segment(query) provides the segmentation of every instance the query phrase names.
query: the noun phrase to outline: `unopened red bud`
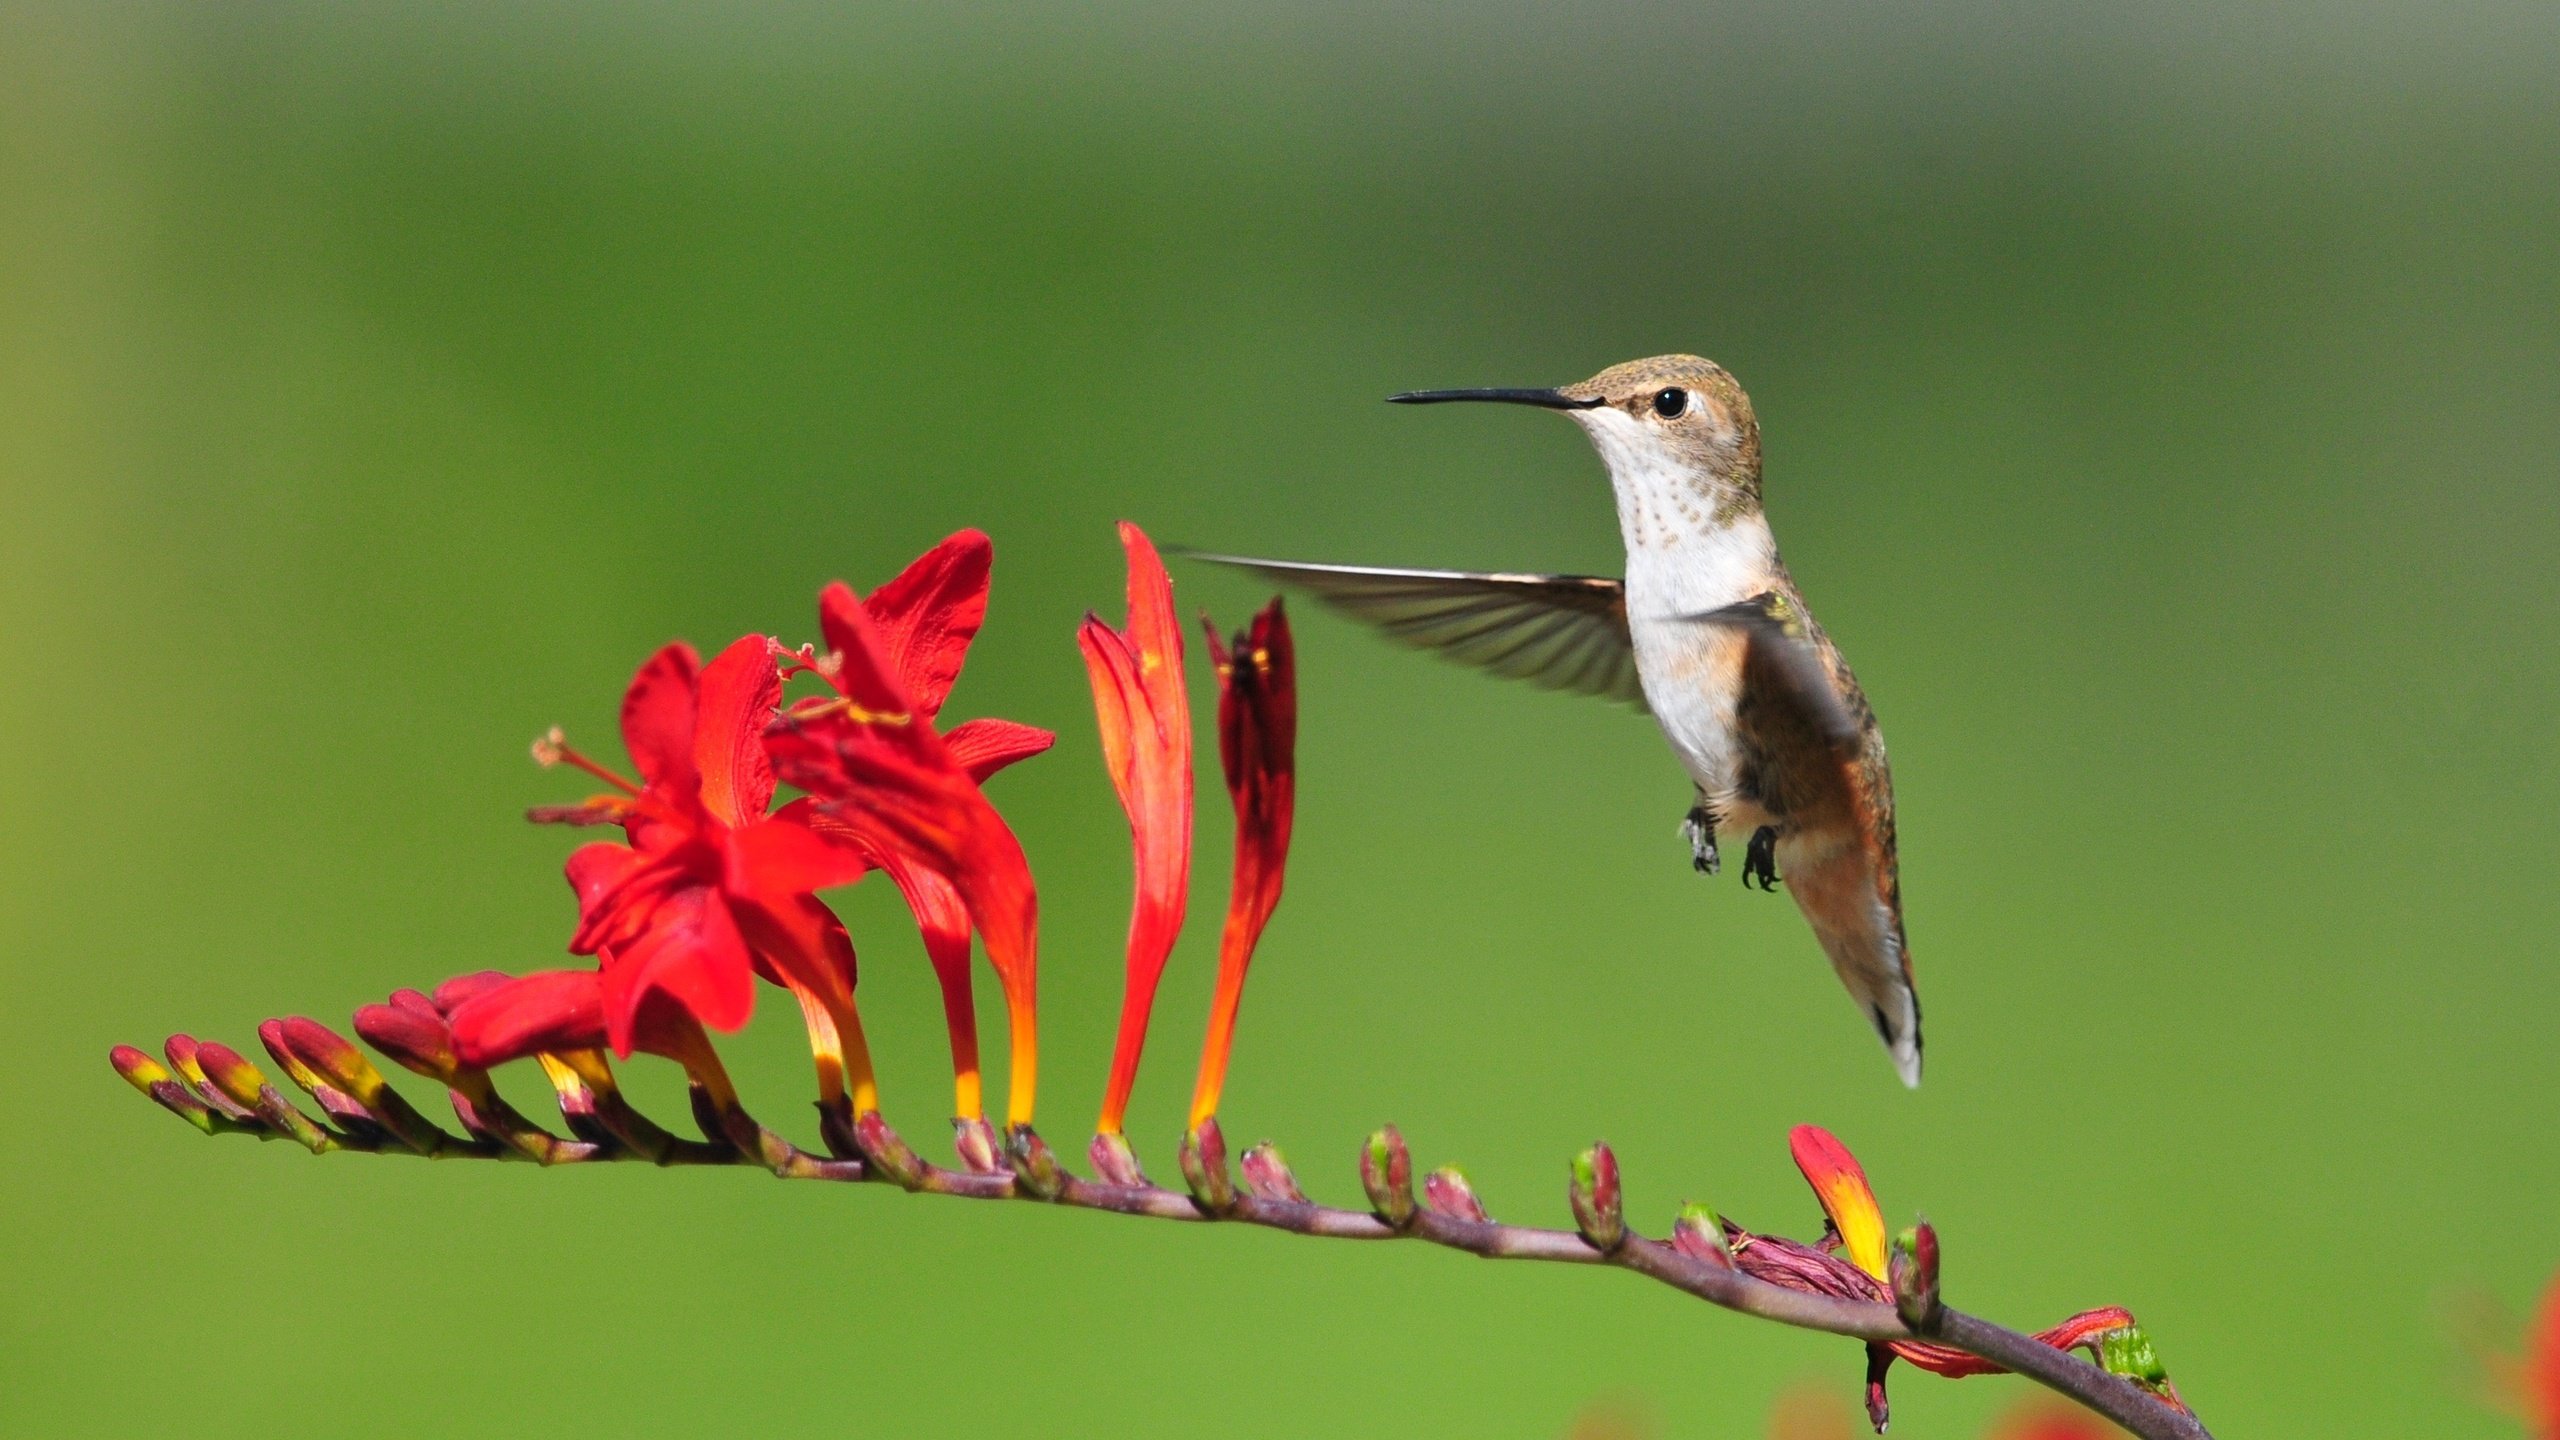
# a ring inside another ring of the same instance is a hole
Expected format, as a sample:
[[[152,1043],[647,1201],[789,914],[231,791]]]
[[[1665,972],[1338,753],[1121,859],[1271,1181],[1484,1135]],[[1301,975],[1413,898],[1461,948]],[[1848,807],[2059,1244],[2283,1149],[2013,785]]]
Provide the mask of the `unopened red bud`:
[[[965,1167],[972,1173],[981,1175],[994,1174],[1000,1171],[998,1139],[991,1125],[982,1118],[954,1119],[954,1143],[955,1151]]]
[[[268,1019],[259,1026],[260,1041],[276,1064],[322,1107],[329,1121],[366,1149],[378,1145],[386,1132],[365,1106],[352,1095],[330,1083],[307,1064],[289,1047],[282,1020]]]
[[[308,1017],[288,1017],[278,1024],[278,1039],[286,1051],[321,1080],[368,1103],[387,1085],[380,1073],[353,1043]]]
[[[203,1073],[224,1096],[316,1153],[337,1147],[334,1140],[282,1098],[265,1076],[252,1062],[219,1042],[203,1042],[195,1052]]]
[[[925,1166],[877,1110],[866,1110],[856,1116],[855,1133],[865,1159],[882,1176],[910,1190],[919,1189],[923,1183]]]
[[[202,1072],[214,1086],[235,1103],[254,1111],[260,1103],[260,1093],[268,1084],[265,1075],[244,1057],[220,1042],[201,1042],[196,1051],[197,1062]]]
[[[439,1013],[420,995],[418,1007],[399,1004],[397,993],[392,1004],[365,1005],[353,1013],[353,1026],[362,1039],[403,1067],[428,1078],[450,1084],[459,1066],[451,1035]]]
[[[1411,1221],[1416,1211],[1412,1182],[1410,1153],[1396,1126],[1390,1124],[1373,1133],[1362,1149],[1360,1164],[1361,1181],[1375,1212],[1392,1227],[1403,1230]]]
[[[424,1016],[442,1018],[442,1012],[431,997],[413,988],[403,988],[393,991],[387,999],[392,1006]]]
[[[498,970],[485,970],[451,978],[436,988],[430,1002],[440,1014],[448,1018],[464,1003],[510,982],[514,977]]]
[[[1683,1254],[1728,1269],[1734,1268],[1734,1257],[1720,1217],[1708,1206],[1693,1202],[1684,1205],[1675,1222],[1671,1237],[1674,1248]]]
[[[1581,1153],[1572,1161],[1569,1200],[1577,1225],[1586,1241],[1603,1253],[1614,1251],[1624,1242],[1625,1232],[1618,1170],[1613,1151],[1603,1142]]]
[[[1451,1218],[1479,1223],[1489,1223],[1489,1217],[1467,1178],[1459,1168],[1453,1165],[1438,1168],[1425,1177],[1423,1191],[1426,1202],[1433,1211]]]
[[[258,1032],[262,1045],[275,1063],[298,1085],[308,1091],[318,1091],[332,1088],[287,1046],[282,1020],[271,1018],[261,1023]]]
[[[1249,1148],[1240,1158],[1239,1165],[1246,1189],[1255,1197],[1266,1201],[1305,1204],[1309,1201],[1277,1146],[1269,1142],[1263,1142]]]
[[[411,1106],[352,1042],[309,1017],[293,1016],[281,1021],[277,1037],[285,1051],[321,1080],[360,1103],[373,1120],[419,1154],[435,1154],[454,1138]]]
[[[1924,1221],[1900,1233],[1894,1240],[1888,1263],[1890,1283],[1898,1313],[1906,1325],[1916,1333],[1929,1333],[1936,1325],[1940,1307],[1938,1242],[1932,1227]]]
[[[149,1054],[131,1046],[117,1045],[110,1052],[111,1064],[124,1079],[145,1095],[150,1095],[155,1085],[176,1082],[174,1073]]]
[[[1054,1200],[1064,1193],[1067,1181],[1066,1173],[1045,1141],[1028,1123],[1011,1125],[1008,1135],[1007,1148],[1018,1188],[1036,1198]]]
[[[1095,1136],[1089,1147],[1088,1158],[1098,1176],[1108,1184],[1130,1188],[1145,1188],[1151,1185],[1125,1136],[1118,1133],[1103,1133]]]
[[[216,1113],[254,1129],[261,1124],[255,1114],[232,1099],[209,1080],[200,1063],[199,1044],[190,1036],[182,1032],[167,1037],[163,1052],[171,1068],[190,1092]]]
[[[1865,1387],[1865,1407],[1874,1433],[1880,1435],[1887,1433],[1891,1414],[1886,1385],[1886,1375],[1894,1359],[1894,1352],[1886,1346],[1871,1344],[1867,1347],[1868,1363]]]
[[[1178,1162],[1196,1202],[1209,1214],[1223,1214],[1234,1208],[1236,1198],[1222,1132],[1215,1119],[1205,1118],[1184,1135],[1178,1151]]]
[[[242,1128],[198,1097],[169,1069],[147,1053],[133,1047],[120,1045],[111,1049],[110,1060],[121,1076],[152,1100],[207,1135]]]

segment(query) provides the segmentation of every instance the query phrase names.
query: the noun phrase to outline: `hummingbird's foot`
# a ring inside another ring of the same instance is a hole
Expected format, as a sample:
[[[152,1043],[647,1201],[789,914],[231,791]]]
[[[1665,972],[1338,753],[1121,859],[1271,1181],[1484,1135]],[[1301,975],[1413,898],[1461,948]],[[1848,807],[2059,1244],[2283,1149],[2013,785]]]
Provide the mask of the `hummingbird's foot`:
[[[1720,872],[1720,858],[1716,843],[1713,818],[1703,805],[1692,808],[1682,823],[1681,830],[1691,847],[1694,867],[1700,874],[1714,875]]]
[[[1747,889],[1755,884],[1764,891],[1773,891],[1780,882],[1775,866],[1775,847],[1777,833],[1774,827],[1764,826],[1756,830],[1747,847],[1743,878]]]

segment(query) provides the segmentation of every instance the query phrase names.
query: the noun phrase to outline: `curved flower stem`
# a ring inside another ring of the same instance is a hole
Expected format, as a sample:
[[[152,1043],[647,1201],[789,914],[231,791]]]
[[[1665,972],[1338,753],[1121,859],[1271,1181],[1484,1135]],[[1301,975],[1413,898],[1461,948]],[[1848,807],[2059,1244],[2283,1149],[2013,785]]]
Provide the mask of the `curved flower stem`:
[[[1634,1272],[1728,1310],[1792,1327],[1874,1342],[1921,1339],[1968,1353],[2042,1384],[2147,1440],[2212,1440],[2199,1419],[2117,1374],[2023,1334],[1942,1306],[1915,1332],[1889,1304],[1837,1298],[1780,1287],[1631,1232],[1605,1252],[1576,1231],[1502,1224],[1416,1207],[1400,1226],[1373,1212],[1242,1193],[1215,1215],[1191,1195],[1153,1185],[1120,1185],[1065,1175],[1059,1193],[1045,1202],[1082,1210],[1191,1223],[1240,1223],[1315,1237],[1377,1241],[1415,1240],[1487,1258],[1615,1267]],[[574,1158],[645,1163],[728,1163],[754,1165],[784,1178],[897,1184],[915,1192],[987,1200],[1041,1200],[1006,1170],[971,1174],[921,1162],[904,1181],[860,1160],[821,1160],[795,1148],[746,1115],[716,1058],[702,1053],[684,1057],[712,1113],[703,1116],[706,1132],[727,1146],[680,1141],[636,1114],[616,1088],[599,1088],[599,1117],[625,1143]],[[441,1152],[459,1158],[513,1159],[510,1150],[457,1148]],[[254,1114],[245,1123],[208,1132],[269,1135]],[[879,1139],[906,1148],[874,1115]]]

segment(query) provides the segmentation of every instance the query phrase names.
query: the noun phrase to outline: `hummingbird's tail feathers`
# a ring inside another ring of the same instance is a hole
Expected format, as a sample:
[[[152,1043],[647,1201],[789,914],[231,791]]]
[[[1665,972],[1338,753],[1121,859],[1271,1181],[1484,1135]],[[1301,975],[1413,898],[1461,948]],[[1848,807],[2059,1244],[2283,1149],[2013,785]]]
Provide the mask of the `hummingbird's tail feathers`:
[[[1904,1085],[1916,1089],[1921,1082],[1923,1042],[1919,1001],[1900,947],[1890,939],[1866,935],[1834,935],[1817,927],[1817,933],[1832,961],[1836,974],[1874,1027]]]
[[[1905,1085],[1917,1088],[1922,1068],[1921,1010],[1900,919],[1879,882],[1875,850],[1851,835],[1798,835],[1781,837],[1779,853],[1787,888],[1806,917],[1840,981],[1879,1036]]]
[[[1273,583],[1295,588],[1407,645],[1436,652],[1504,677],[1644,706],[1621,581],[1602,577],[1385,568],[1260,559],[1168,548],[1175,555],[1245,570]]]

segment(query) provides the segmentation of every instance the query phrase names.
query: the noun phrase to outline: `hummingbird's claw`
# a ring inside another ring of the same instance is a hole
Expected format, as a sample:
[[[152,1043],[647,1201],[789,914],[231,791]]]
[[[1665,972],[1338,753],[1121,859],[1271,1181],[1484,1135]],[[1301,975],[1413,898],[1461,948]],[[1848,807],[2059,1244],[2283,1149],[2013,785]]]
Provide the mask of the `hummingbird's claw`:
[[[1682,823],[1681,830],[1691,847],[1694,868],[1701,874],[1714,875],[1720,872],[1720,856],[1716,845],[1713,818],[1703,805],[1692,808]]]
[[[1774,827],[1764,826],[1756,830],[1747,848],[1742,878],[1747,889],[1756,883],[1764,891],[1773,891],[1780,882],[1775,866],[1775,847],[1777,833]]]

